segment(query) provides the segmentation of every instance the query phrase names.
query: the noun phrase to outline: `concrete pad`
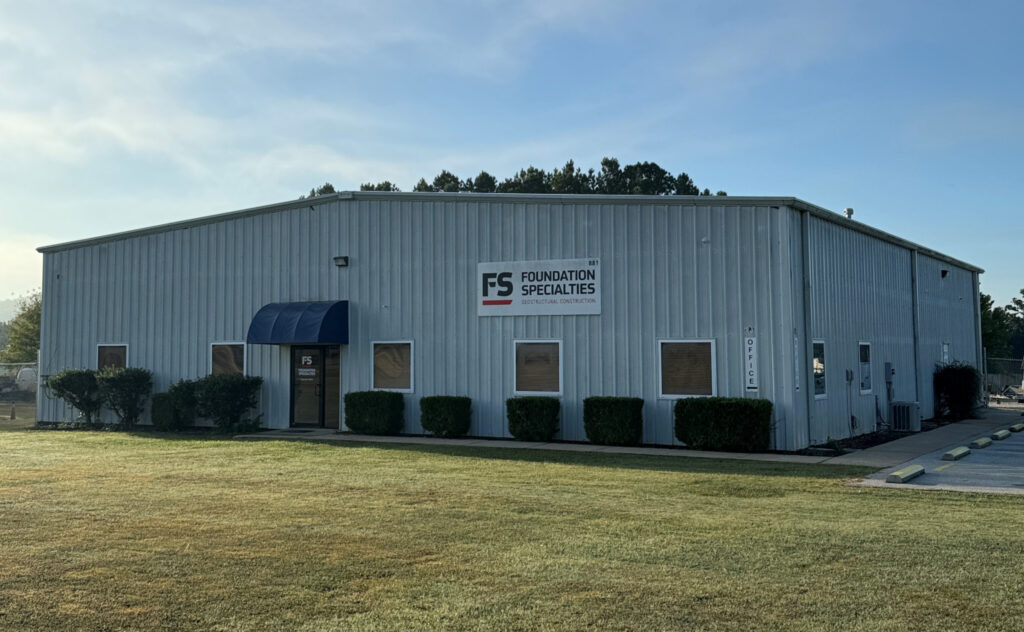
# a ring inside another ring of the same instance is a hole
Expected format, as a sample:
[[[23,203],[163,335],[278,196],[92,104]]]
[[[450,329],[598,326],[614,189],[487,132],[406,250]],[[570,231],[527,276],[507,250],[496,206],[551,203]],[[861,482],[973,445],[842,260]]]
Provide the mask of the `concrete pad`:
[[[921,455],[891,469],[920,464],[927,472],[909,483],[893,484],[885,482],[888,469],[869,476],[859,484],[903,489],[926,490],[940,490],[977,493],[1024,494],[1024,442],[1008,440],[993,442],[989,436],[993,431],[984,434],[980,433],[971,438],[988,446],[985,450],[971,451],[971,458],[953,462],[945,460],[945,454],[960,446],[954,443],[943,450]],[[1004,428],[1016,421],[1004,414],[995,414],[989,409],[988,413],[995,418],[1002,418]]]
[[[981,449],[986,448],[992,444],[992,439],[988,437],[983,437],[976,439],[969,444],[969,447],[973,449]]]
[[[1003,429],[1004,430],[999,430],[991,434],[990,438],[995,441],[1000,441],[1008,438],[1012,435],[1009,430]]]
[[[941,460],[950,461],[955,461],[965,457],[971,453],[971,450],[965,446],[960,446],[944,453]]]
[[[905,483],[925,473],[924,467],[920,465],[911,465],[890,473],[885,479],[887,483]]]
[[[1018,423],[1009,427],[1010,431],[1015,433],[1019,432],[1024,431],[1024,423]]]
[[[951,446],[961,445],[979,435],[988,434],[1001,427],[1005,427],[1010,421],[1011,417],[1006,412],[987,410],[985,419],[966,420],[946,425],[927,432],[916,433],[900,439],[845,455],[826,459],[824,463],[840,465],[861,465],[882,468],[894,467],[935,451],[946,450]]]

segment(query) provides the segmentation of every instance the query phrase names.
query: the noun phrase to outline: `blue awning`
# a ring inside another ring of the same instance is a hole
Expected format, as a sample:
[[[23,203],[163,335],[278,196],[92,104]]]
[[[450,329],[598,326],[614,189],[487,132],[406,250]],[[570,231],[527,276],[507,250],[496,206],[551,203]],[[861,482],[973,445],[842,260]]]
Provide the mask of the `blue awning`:
[[[348,301],[325,301],[315,302],[271,303],[258,310],[250,325],[246,341],[251,344],[347,344],[349,340],[348,325]]]

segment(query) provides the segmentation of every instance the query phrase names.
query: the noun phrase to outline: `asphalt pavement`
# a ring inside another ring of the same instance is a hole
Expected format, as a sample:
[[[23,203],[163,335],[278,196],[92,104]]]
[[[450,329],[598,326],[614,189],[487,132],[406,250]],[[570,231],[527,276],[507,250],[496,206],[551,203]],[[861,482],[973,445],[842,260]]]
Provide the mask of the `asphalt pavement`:
[[[864,481],[864,485],[909,489],[935,489],[972,492],[1024,494],[1024,432],[1010,432],[1008,437],[1002,440],[994,439],[985,448],[970,447],[974,439],[991,438],[999,430],[1008,428],[1024,421],[1019,411],[1004,411],[989,409],[986,413],[986,421],[995,422],[982,431],[880,471],[870,476]],[[890,473],[920,464],[925,473],[906,483],[886,483],[885,479]],[[971,453],[957,460],[943,460],[943,454],[961,446],[968,447]]]

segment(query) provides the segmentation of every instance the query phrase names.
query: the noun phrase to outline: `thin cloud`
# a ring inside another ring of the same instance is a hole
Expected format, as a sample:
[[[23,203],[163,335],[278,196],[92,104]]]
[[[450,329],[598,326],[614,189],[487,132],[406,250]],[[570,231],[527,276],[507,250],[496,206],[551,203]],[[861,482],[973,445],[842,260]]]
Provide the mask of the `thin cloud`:
[[[979,145],[984,146],[998,145],[1019,146],[1024,140],[1024,104],[998,103],[981,100],[956,100],[920,109],[907,118],[904,127],[904,137],[907,142],[929,150],[946,150],[961,146]]]

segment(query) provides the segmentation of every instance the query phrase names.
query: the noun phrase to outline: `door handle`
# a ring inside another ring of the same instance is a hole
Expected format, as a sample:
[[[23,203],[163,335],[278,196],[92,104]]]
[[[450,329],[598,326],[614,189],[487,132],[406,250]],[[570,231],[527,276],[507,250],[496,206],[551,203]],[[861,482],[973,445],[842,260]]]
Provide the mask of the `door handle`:
[[[319,397],[321,394],[321,387],[319,383],[315,385],[315,396]]]

